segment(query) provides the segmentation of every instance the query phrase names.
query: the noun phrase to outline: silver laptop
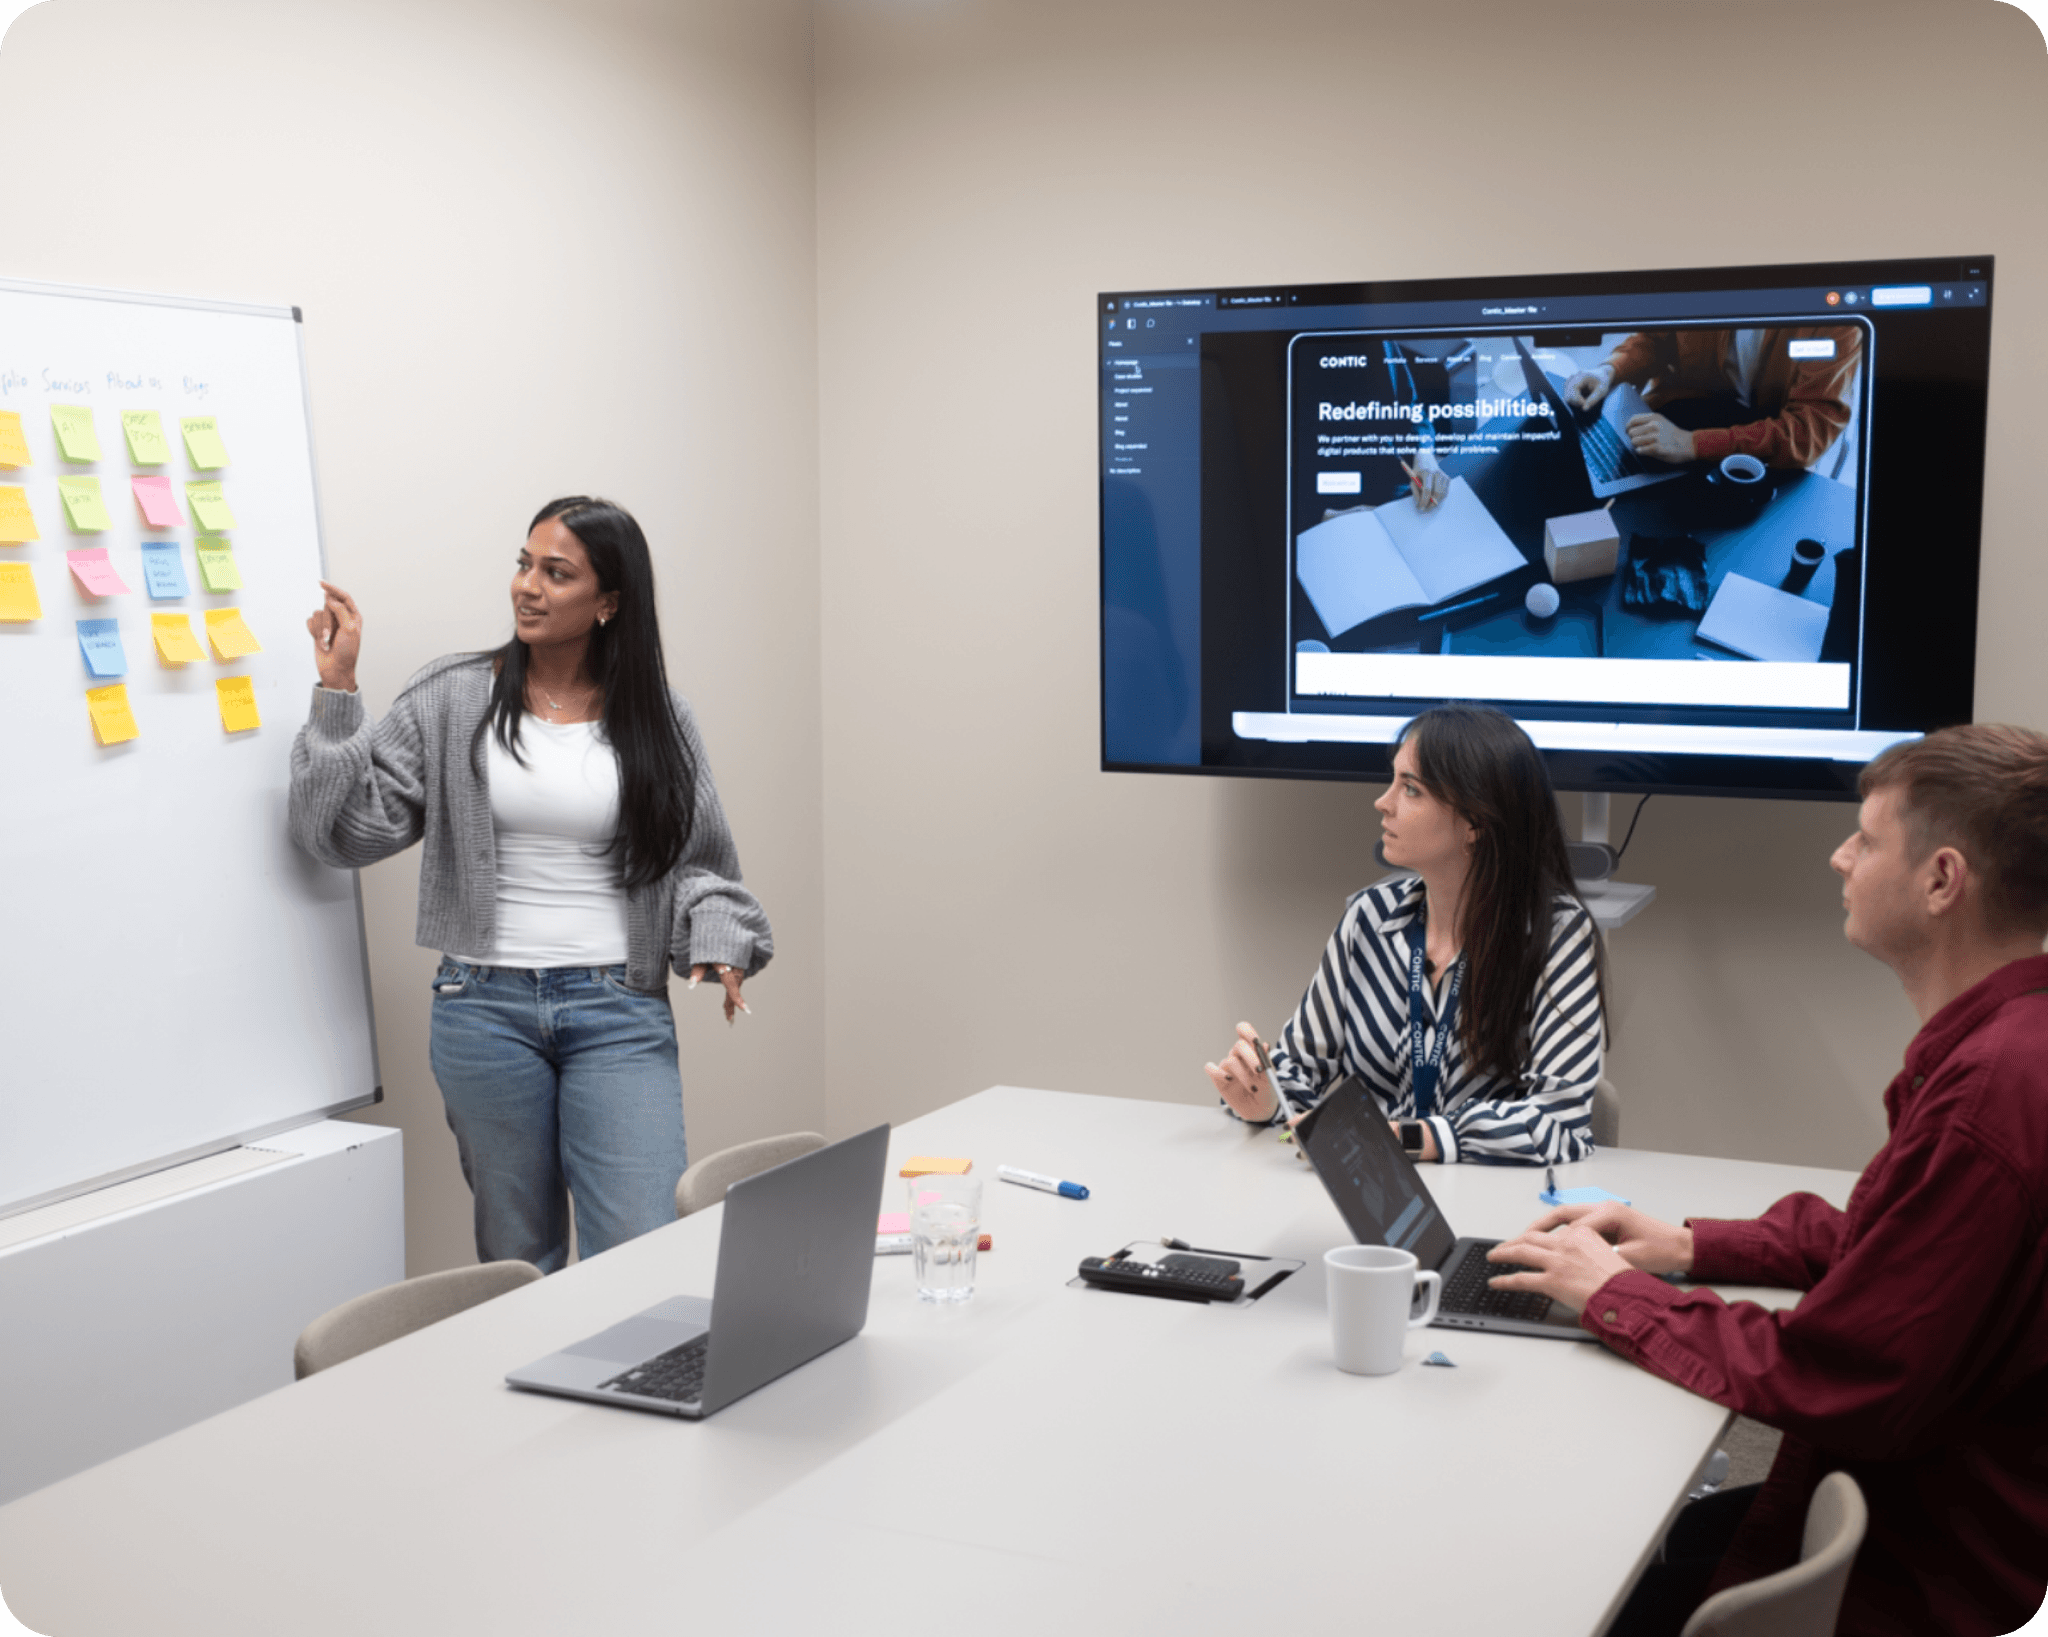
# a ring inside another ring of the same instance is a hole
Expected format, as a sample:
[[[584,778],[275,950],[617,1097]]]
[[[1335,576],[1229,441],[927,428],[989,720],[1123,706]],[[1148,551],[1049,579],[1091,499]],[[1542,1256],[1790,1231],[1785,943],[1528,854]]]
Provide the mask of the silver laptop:
[[[1549,402],[1565,437],[1578,448],[1595,499],[1605,499],[1684,475],[1689,467],[1669,464],[1638,454],[1626,436],[1625,426],[1634,416],[1653,412],[1638,390],[1628,382],[1615,381],[1594,416],[1584,416],[1568,407],[1556,383],[1536,361],[1520,337],[1513,339],[1530,393]]]
[[[727,1193],[712,1297],[676,1296],[555,1354],[507,1374],[513,1387],[689,1418],[705,1417],[856,1335],[866,1323],[874,1258],[874,1224],[883,1186],[890,1127],[885,1124],[736,1183]]]
[[[1296,1135],[1357,1243],[1406,1249],[1415,1255],[1423,1269],[1440,1272],[1443,1284],[1435,1326],[1592,1341],[1572,1310],[1537,1293],[1496,1291],[1487,1282],[1495,1275],[1516,1271],[1512,1265],[1487,1262],[1485,1253],[1501,1241],[1455,1237],[1368,1087],[1354,1077],[1338,1084],[1297,1126]]]

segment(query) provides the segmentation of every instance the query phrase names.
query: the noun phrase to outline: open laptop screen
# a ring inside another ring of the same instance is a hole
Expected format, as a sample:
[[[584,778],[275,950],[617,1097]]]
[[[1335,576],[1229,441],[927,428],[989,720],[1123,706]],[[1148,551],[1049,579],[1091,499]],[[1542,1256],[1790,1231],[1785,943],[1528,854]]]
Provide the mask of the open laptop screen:
[[[1412,1162],[1402,1150],[1385,1117],[1363,1083],[1352,1077],[1337,1085],[1297,1129],[1297,1136],[1357,1243],[1409,1250],[1426,1270],[1439,1268],[1455,1244],[1455,1237]]]

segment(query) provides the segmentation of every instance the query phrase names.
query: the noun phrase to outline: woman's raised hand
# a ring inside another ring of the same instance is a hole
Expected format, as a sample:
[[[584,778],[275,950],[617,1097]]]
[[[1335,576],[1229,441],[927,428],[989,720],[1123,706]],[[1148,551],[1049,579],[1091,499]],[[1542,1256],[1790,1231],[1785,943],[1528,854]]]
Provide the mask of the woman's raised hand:
[[[360,648],[362,620],[355,602],[345,591],[325,581],[319,581],[325,596],[323,606],[308,617],[307,628],[314,640],[315,658],[321,686],[334,691],[353,692],[356,687],[355,670]]]
[[[1206,1063],[1203,1068],[1227,1105],[1242,1118],[1257,1123],[1270,1122],[1279,1107],[1279,1100],[1270,1078],[1260,1066],[1256,1032],[1249,1023],[1240,1022],[1232,1049],[1220,1063]]]

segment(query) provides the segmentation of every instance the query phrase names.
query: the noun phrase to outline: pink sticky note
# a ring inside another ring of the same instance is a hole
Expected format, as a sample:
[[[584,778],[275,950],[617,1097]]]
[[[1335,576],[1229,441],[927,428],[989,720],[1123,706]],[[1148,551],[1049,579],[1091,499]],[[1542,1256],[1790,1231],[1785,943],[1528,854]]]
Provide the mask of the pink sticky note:
[[[129,593],[129,589],[121,579],[110,561],[106,547],[92,547],[66,551],[66,556],[71,571],[85,590],[96,597]]]
[[[878,1216],[876,1231],[878,1235],[901,1234],[910,1232],[909,1212],[885,1212]]]
[[[175,500],[170,479],[163,475],[136,475],[130,478],[134,496],[149,526],[156,528],[181,527],[185,520]]]

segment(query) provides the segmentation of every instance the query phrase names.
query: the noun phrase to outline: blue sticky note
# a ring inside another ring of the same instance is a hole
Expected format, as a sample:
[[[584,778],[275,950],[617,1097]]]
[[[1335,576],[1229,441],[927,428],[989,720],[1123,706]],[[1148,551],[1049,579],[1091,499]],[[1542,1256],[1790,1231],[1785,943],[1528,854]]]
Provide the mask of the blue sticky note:
[[[92,675],[99,677],[118,677],[126,675],[127,665],[117,619],[107,618],[77,621],[78,638],[85,661]]]
[[[1539,1193],[1540,1202],[1551,1206],[1571,1204],[1592,1204],[1607,1201],[1630,1205],[1632,1200],[1597,1187],[1587,1186],[1553,1191],[1547,1190]]]
[[[188,586],[178,544],[173,540],[144,540],[142,544],[142,558],[145,584],[148,596],[153,599],[173,599],[188,596]]]

